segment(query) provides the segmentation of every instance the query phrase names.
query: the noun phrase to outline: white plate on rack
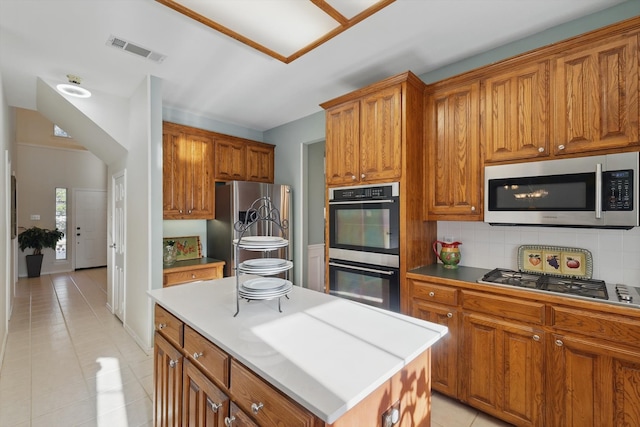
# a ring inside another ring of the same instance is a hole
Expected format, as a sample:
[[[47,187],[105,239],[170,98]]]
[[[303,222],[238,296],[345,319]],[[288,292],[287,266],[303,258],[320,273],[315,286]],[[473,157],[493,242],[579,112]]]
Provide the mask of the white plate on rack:
[[[282,237],[274,236],[246,236],[241,238],[241,242],[245,244],[269,244],[278,243],[284,240]]]
[[[252,279],[245,282],[241,285],[246,291],[251,292],[265,292],[272,291],[285,287],[288,281],[284,279],[276,278],[255,278],[257,279]]]
[[[257,258],[253,259],[246,260],[242,263],[244,267],[247,267],[253,269],[271,269],[278,268],[284,266],[287,262],[287,260],[279,258]]]
[[[241,247],[252,250],[269,249],[275,248],[284,247],[288,245],[288,240],[279,237],[265,236],[253,236],[256,237],[267,237],[270,239],[259,241],[261,240],[257,240],[247,241],[248,237],[242,238],[240,242],[237,238],[233,240],[233,244],[238,245]]]

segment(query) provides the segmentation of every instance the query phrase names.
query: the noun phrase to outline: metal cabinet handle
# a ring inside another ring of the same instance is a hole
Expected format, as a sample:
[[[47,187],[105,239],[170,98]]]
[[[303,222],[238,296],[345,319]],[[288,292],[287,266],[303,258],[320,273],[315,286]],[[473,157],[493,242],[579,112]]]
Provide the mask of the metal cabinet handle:
[[[533,338],[533,340],[537,342],[540,341],[540,336],[536,334],[534,334],[532,338]]]
[[[356,180],[356,176],[354,175],[352,175],[352,180]]]
[[[179,213],[182,214],[183,212],[182,208],[181,210],[180,208]]]
[[[452,318],[453,316],[454,315],[450,312],[446,314],[448,315],[447,316],[448,318]]]
[[[203,352],[198,352],[200,353],[195,353],[193,354],[193,358],[197,360],[198,359],[203,356]]]
[[[254,414],[258,414],[258,413],[264,406],[262,402],[258,402],[260,403],[252,403],[251,408],[251,409]]]
[[[432,297],[436,296],[435,295],[435,292],[431,291],[430,293],[429,291],[429,296]]]
[[[365,178],[365,174],[361,174],[361,178],[364,179]]]
[[[192,214],[192,210],[190,210],[192,209],[188,210],[188,214]]]
[[[158,324],[158,329],[161,330],[165,328],[166,328],[167,325],[165,323],[162,323]]]
[[[544,147],[539,147],[538,149],[538,153],[539,152],[541,153],[545,151]]]
[[[561,145],[558,146],[559,151],[560,150],[564,150],[565,148],[565,146],[561,144]]]
[[[231,427],[233,423],[236,419],[235,416],[230,416],[232,417],[225,417],[224,422],[226,427]]]
[[[562,340],[557,339],[556,341],[555,339],[555,344],[560,347],[562,347],[564,344]]]
[[[196,275],[192,273],[192,278],[195,279],[196,277]]]
[[[222,403],[215,403],[212,401],[207,396],[207,404],[214,413],[217,413],[220,408],[222,407]]]
[[[169,367],[171,368],[175,368],[178,364],[178,360],[170,360],[169,363]]]
[[[476,207],[475,206],[471,206],[471,211],[474,212],[476,211]]]

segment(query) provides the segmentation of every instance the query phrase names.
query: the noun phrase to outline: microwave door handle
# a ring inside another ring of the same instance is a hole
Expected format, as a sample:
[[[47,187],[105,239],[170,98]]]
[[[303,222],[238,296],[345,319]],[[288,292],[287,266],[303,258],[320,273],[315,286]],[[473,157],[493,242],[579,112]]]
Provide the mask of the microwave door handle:
[[[363,204],[384,203],[394,203],[394,200],[390,199],[381,199],[379,200],[364,200],[342,201],[329,201],[330,206],[331,205],[352,204]]]
[[[344,268],[362,271],[376,273],[380,274],[393,275],[395,271],[386,271],[355,266],[342,264],[331,262],[329,262],[329,266],[339,267]]]
[[[602,219],[602,190],[603,192],[602,185],[602,163],[596,164],[595,189],[595,219]]]

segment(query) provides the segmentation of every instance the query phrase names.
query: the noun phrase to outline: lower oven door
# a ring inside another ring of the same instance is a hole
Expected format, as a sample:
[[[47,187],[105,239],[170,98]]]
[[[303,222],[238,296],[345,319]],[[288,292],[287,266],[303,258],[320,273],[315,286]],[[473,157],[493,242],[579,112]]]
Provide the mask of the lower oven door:
[[[377,307],[398,312],[400,309],[399,272],[398,268],[393,268],[333,259],[329,259],[329,268],[330,294]]]

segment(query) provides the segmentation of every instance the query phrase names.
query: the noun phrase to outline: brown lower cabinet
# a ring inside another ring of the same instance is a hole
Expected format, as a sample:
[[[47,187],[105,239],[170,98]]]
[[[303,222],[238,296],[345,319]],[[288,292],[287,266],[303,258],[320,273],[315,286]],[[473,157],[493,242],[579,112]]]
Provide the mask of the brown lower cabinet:
[[[432,348],[432,388],[440,392],[517,426],[592,427],[640,426],[640,310],[519,290],[419,275],[410,273],[407,277],[411,294],[411,312],[414,317],[449,326],[449,335]]]
[[[255,427],[262,426],[315,427],[324,426],[323,422],[298,404],[282,394],[234,359],[162,308],[155,306],[154,387],[154,426],[159,427]]]

